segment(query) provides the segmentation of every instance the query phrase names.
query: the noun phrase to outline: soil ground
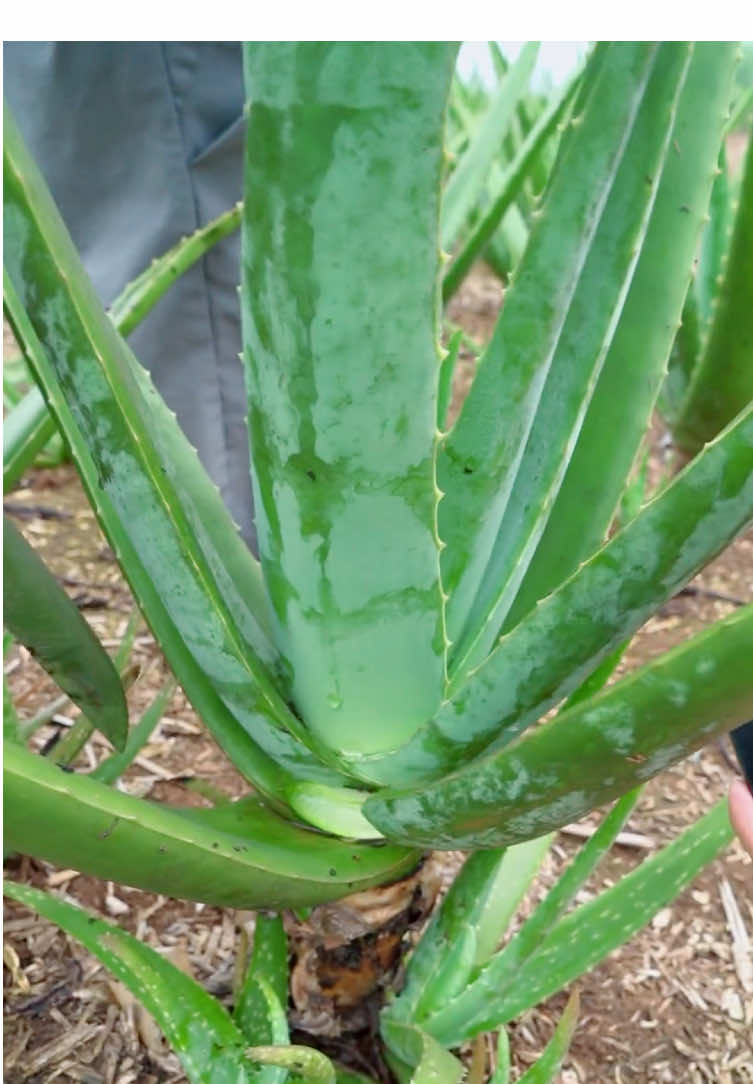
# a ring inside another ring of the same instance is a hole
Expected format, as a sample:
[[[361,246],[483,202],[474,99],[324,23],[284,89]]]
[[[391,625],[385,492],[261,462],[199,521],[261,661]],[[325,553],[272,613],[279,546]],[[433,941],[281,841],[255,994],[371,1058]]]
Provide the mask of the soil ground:
[[[642,932],[577,983],[581,1004],[579,1026],[560,1076],[561,1084],[751,1084],[753,1080],[753,952],[749,938],[753,938],[753,863],[736,842]],[[5,1082],[81,1082],[88,1084],[178,1084],[186,1079],[147,1013],[76,942],[13,902],[5,902]],[[253,926],[251,913],[221,911],[109,884],[26,857],[13,857],[5,864],[9,876],[50,889],[109,918],[162,951],[228,1003],[239,931]],[[5,502],[16,522],[65,585],[107,647],[116,649],[134,606],[71,467],[31,472]],[[676,836],[725,793],[735,773],[722,746],[713,745],[649,783],[627,827],[627,834],[579,896],[579,902],[611,883]],[[184,785],[191,774],[237,796],[245,786],[206,734],[181,692],[177,691],[150,742],[125,777],[127,791],[160,800],[199,801]],[[742,537],[693,581],[692,591],[673,598],[634,638],[622,667],[629,668],[646,661],[753,598],[753,533]],[[509,1027],[515,1078],[541,1053],[566,1001],[565,991],[522,1016]],[[20,717],[26,721],[57,699],[58,691],[23,648],[14,648],[4,666]],[[492,276],[475,271],[449,313],[474,338],[485,340],[501,302],[501,290]],[[144,627],[133,649],[140,674],[128,693],[132,718],[136,720],[168,677],[161,653]],[[374,997],[359,1019],[360,1032],[322,1041],[327,1050],[364,1072],[384,1073],[373,1044]],[[562,869],[579,845],[572,829],[560,833],[523,913]],[[68,703],[35,735],[33,745],[39,749],[69,724],[76,712]],[[107,741],[95,734],[76,763],[77,770],[89,771],[108,751]],[[652,470],[655,476],[665,469],[666,442],[658,423],[653,432]],[[440,879],[448,883],[464,856],[455,853],[434,856]],[[457,394],[470,380],[473,351],[463,348]],[[581,823],[596,824],[598,813]]]

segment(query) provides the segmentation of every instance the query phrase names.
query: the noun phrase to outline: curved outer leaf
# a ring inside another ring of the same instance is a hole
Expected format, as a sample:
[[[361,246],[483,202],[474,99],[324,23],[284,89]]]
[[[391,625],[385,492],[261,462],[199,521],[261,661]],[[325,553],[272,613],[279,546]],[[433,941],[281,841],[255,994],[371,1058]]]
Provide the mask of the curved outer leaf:
[[[483,609],[469,628],[469,616],[492,554],[533,424],[543,419],[541,403],[552,398],[556,383],[566,404],[570,369],[580,397],[583,374],[572,354],[576,314],[589,343],[582,360],[589,372],[599,354],[599,344],[622,292],[625,270],[621,266],[621,239],[617,240],[619,273],[610,276],[601,266],[602,281],[593,283],[604,303],[591,314],[580,299],[573,309],[581,278],[592,281],[598,256],[589,261],[610,195],[657,59],[657,46],[620,44],[591,89],[582,112],[570,121],[577,126],[563,139],[560,157],[552,175],[544,209],[533,231],[516,279],[509,291],[501,317],[456,424],[446,440],[439,462],[439,484],[445,495],[439,507],[439,532],[447,546],[442,555],[443,584],[450,595],[448,606],[448,635],[453,644],[453,668],[465,657],[487,615]],[[641,177],[641,195],[652,188]],[[571,310],[570,331],[562,340]],[[560,454],[560,441],[549,438]],[[555,365],[561,339],[563,354]]]
[[[423,1026],[440,1042],[450,1045],[458,1041],[460,1036],[474,1035],[505,1023],[559,990],[591,968],[645,925],[655,913],[672,900],[733,838],[726,799],[722,799],[677,839],[593,899],[575,909],[558,923],[539,949],[512,977],[502,989],[497,981],[497,960],[492,960],[468,989]]]
[[[245,1039],[222,1005],[197,983],[151,948],[115,926],[90,916],[81,909],[30,886],[6,881],[3,886],[5,894],[37,912],[69,933],[94,955],[122,982],[154,1016],[180,1060],[192,1084],[250,1084],[258,1080],[258,1071],[244,1056]]]
[[[23,145],[11,118],[5,117],[5,254],[11,265],[4,291],[15,328],[75,457],[88,494],[141,607],[192,703],[234,764],[263,791],[281,800],[285,784],[294,776],[339,782],[310,752],[308,735],[275,687],[270,667],[277,661],[258,607],[263,595],[258,566],[236,532],[221,499],[177,425],[100,306],[41,177]]]
[[[671,149],[664,166],[648,230],[622,313],[566,474],[538,547],[505,625],[505,632],[567,577],[603,542],[644,434],[666,369],[667,360],[680,317],[716,170],[718,152],[731,93],[737,49],[733,42],[696,43],[678,104]]]
[[[441,247],[448,252],[452,250],[472,210],[477,203],[493,161],[500,151],[519,102],[526,91],[538,54],[539,42],[527,42],[515,62],[502,79],[495,95],[446,186],[442,201],[441,224]]]
[[[420,777],[439,777],[490,745],[508,742],[581,684],[600,662],[753,520],[753,406],[708,447],[662,492],[552,595],[542,601],[518,626],[501,638],[495,649],[452,700],[444,704],[435,719],[395,756],[369,765],[369,778],[395,785],[410,785]]]
[[[734,228],[725,271],[716,299],[711,327],[705,349],[695,373],[674,429],[675,438],[680,446],[692,454],[720,430],[740,410],[753,399],[753,236],[753,137],[749,141]]]
[[[244,219],[244,331],[255,500],[261,557],[283,655],[290,667],[294,700],[314,733],[344,759],[398,746],[437,708],[443,687],[445,642],[436,527],[435,449],[439,360],[437,336],[439,254],[436,245],[444,109],[456,48],[446,44],[384,44],[377,50],[341,43],[276,43],[246,46],[247,87],[250,100]]]
[[[451,671],[454,681],[486,656],[498,633],[546,525],[617,325],[646,233],[664,160],[669,150],[675,106],[690,59],[689,44],[660,47],[637,110],[628,127],[629,134],[595,234],[557,342],[526,445],[519,460],[494,545],[462,635],[452,648]],[[549,211],[542,211],[542,229]]]
[[[753,604],[732,615],[599,694],[536,728],[498,754],[486,756],[441,781],[416,790],[382,792],[366,800],[364,814],[391,839],[446,848],[499,846],[532,838],[577,819],[596,806],[623,793],[685,757],[714,737],[753,717]]]
[[[246,1056],[262,1065],[278,1067],[294,1072],[304,1084],[336,1084],[336,1074],[334,1066],[327,1056],[315,1048],[299,1045],[275,1046],[265,1046],[260,1045],[246,1048]]]
[[[28,648],[56,683],[118,749],[124,749],[128,731],[128,712],[124,693],[117,670],[87,622],[40,558],[9,519],[4,514],[3,550],[4,605],[3,621],[14,637]]]
[[[197,900],[220,906],[278,909],[336,899],[371,885],[396,880],[417,863],[417,853],[395,846],[368,846],[334,839],[296,826],[280,818],[252,798],[212,810],[182,810],[130,797],[84,776],[68,773],[19,747],[6,743],[4,748],[5,840],[8,847],[105,879],[180,898]]]
[[[180,241],[161,256],[125,287],[110,307],[109,315],[121,335],[126,337],[144,318],[175,281],[192,266],[213,246],[240,227],[242,204],[239,203]]]
[[[138,325],[181,274],[188,270],[208,249],[240,226],[240,203],[188,236],[184,238],[153,263],[124,288],[109,310],[110,317],[120,333],[126,336]],[[4,420],[3,433],[3,490],[8,491],[28,467],[56,430],[55,422],[39,389],[35,386],[29,390]]]

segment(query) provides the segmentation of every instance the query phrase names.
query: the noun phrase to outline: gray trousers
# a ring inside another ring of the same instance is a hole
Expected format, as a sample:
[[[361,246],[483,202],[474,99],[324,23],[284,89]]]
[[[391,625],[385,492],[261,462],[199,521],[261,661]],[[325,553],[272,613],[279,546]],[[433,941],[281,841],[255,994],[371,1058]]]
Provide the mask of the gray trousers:
[[[4,44],[4,92],[22,133],[47,180],[88,271],[105,306],[158,255],[242,198],[243,116],[242,56],[239,42],[15,43]],[[246,399],[239,353],[241,346],[238,296],[240,245],[238,234],[224,239],[176,283],[129,338],[135,353],[148,370],[216,483],[248,543],[256,550],[245,417]]]

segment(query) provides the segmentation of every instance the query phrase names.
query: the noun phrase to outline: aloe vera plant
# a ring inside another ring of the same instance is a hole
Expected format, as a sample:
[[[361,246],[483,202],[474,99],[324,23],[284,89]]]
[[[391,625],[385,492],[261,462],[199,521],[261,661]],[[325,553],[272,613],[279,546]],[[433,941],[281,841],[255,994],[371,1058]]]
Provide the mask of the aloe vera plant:
[[[753,397],[753,279],[749,256],[753,242],[753,139],[749,138],[741,179],[734,186],[729,177],[724,149],[720,155],[719,169],[712,193],[709,222],[704,232],[697,270],[683,310],[683,322],[673,354],[662,404],[677,444],[687,454],[693,454],[720,431]]]
[[[438,340],[442,272],[444,125],[455,54],[453,45],[281,43],[245,47],[248,110],[241,300],[259,563],[249,553],[178,425],[99,303],[44,184],[10,117],[5,126],[5,308],[135,597],[196,712],[255,792],[237,803],[196,811],[144,802],[9,743],[5,756],[6,840],[12,848],[146,889],[227,906],[278,908],[317,903],[402,876],[428,847],[480,849],[456,895],[478,877],[481,898],[499,899],[500,863],[535,862],[545,834],[635,786],[753,715],[753,609],[749,607],[605,690],[603,686],[625,640],[753,519],[753,404],[749,403],[685,470],[609,537],[663,379],[712,188],[734,75],[736,48],[727,43],[599,44],[565,103],[571,112],[504,309],[456,423],[444,432],[447,380]],[[537,998],[547,967],[567,982],[568,921],[558,900],[500,964],[494,918],[480,911],[456,946],[440,987],[422,979],[419,953],[383,1030],[399,1075],[443,1073],[445,1048],[520,1011],[515,989],[501,985],[492,1024],[483,1009],[495,980],[521,965]],[[721,809],[674,853],[671,878],[650,866],[616,904],[574,921],[591,922],[600,958],[730,839]],[[543,726],[533,724],[568,696],[564,711]]]

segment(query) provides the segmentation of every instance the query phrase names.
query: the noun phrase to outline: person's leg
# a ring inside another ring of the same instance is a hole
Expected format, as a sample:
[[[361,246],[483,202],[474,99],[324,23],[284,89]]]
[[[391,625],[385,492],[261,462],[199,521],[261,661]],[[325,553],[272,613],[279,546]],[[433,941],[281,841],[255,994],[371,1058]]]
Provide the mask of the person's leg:
[[[34,43],[7,43],[4,47],[4,92],[22,132],[44,174],[102,300],[106,305],[156,256],[240,199],[242,191],[243,97],[240,43]],[[240,316],[236,289],[239,279],[239,237],[228,237],[181,278],[130,337],[134,352],[148,369],[222,493],[245,538],[256,549],[245,423],[246,403],[241,362]]]

